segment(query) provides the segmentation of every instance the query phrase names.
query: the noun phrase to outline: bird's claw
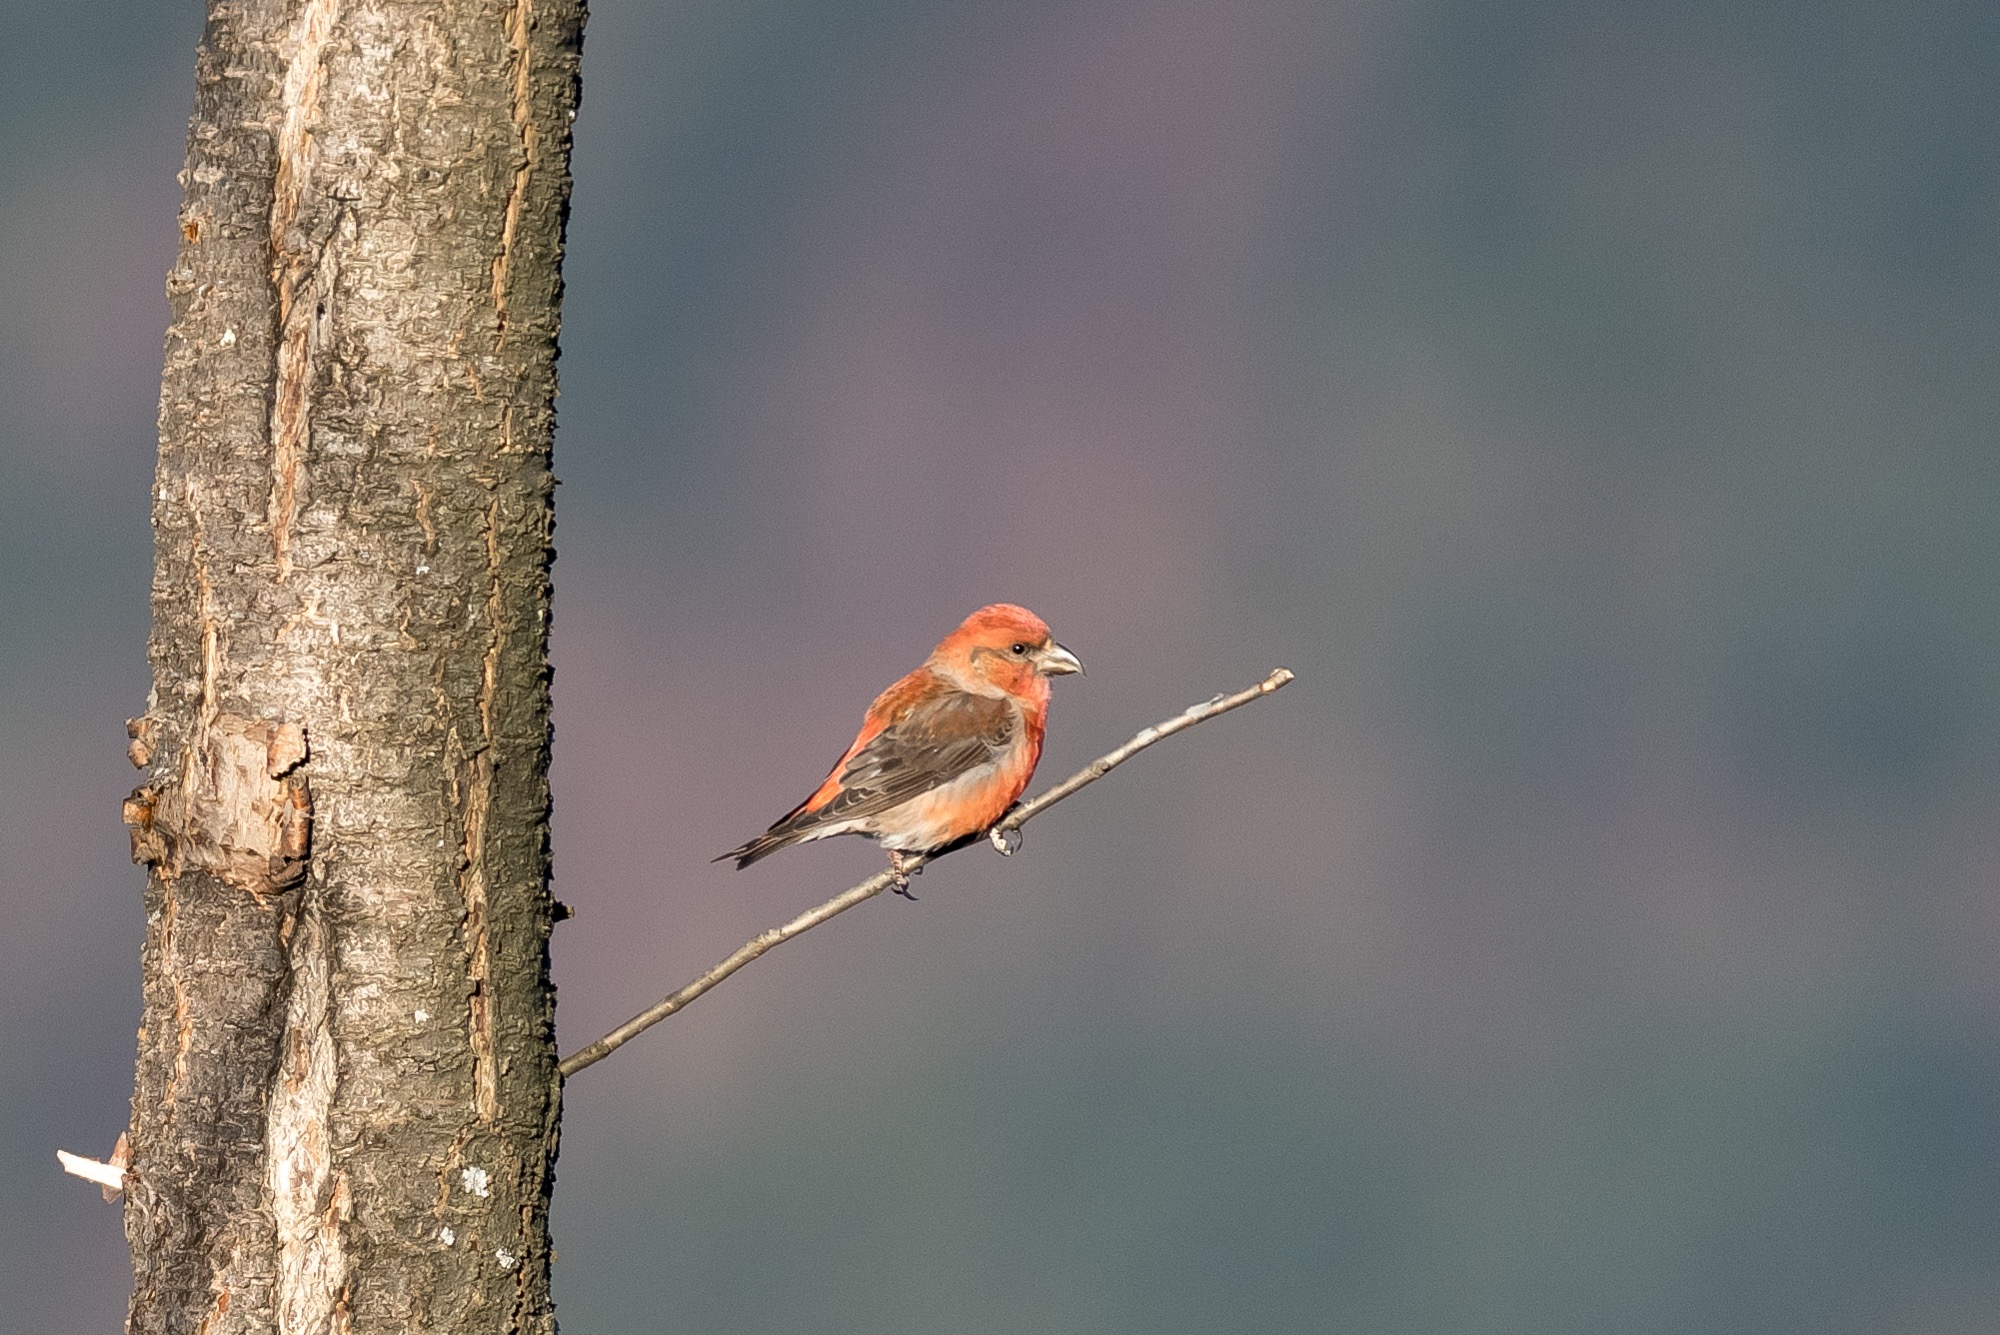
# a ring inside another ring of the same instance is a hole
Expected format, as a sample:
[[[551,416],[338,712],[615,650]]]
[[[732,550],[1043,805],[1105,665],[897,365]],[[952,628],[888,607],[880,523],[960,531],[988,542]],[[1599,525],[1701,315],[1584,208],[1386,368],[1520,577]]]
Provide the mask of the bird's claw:
[[[892,850],[890,856],[891,891],[914,903],[918,898],[909,890],[911,877],[921,872],[921,865],[906,866],[906,859],[900,851]]]
[[[1022,846],[1023,837],[1018,827],[1004,828],[996,826],[988,830],[988,840],[997,852],[1004,856],[1010,856]]]

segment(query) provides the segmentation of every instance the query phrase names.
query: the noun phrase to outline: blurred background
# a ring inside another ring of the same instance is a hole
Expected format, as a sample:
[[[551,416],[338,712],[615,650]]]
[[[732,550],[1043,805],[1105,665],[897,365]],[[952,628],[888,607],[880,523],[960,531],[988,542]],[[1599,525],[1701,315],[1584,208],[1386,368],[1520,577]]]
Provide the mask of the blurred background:
[[[858,840],[798,849],[740,875],[707,859],[760,829],[815,784],[876,692],[980,602],[1026,602],[1091,666],[1057,687],[1045,782],[1191,701],[1294,667],[1289,691],[1162,747],[1035,824],[1016,859],[973,850],[772,956],[572,1086],[560,1168],[558,1300],[566,1332],[1989,1332],[2000,1328],[2000,156],[2000,9],[1991,5],[1407,0],[594,3],[575,165],[559,453],[557,892],[580,913],[556,938],[564,1047],[584,1043],[737,945],[880,865]],[[125,1120],[137,1003],[141,876],[126,860],[122,720],[143,707],[152,430],[198,5],[13,0],[0,62],[0,655],[0,1281],[8,1330],[115,1330],[128,1286],[118,1212],[54,1166],[56,1146],[103,1155]]]

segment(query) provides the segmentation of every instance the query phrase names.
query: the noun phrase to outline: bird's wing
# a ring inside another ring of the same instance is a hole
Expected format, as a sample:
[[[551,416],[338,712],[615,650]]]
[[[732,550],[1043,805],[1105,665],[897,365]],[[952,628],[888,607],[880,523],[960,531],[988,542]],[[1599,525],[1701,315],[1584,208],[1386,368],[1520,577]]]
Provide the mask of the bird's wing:
[[[860,819],[885,812],[999,758],[1013,742],[1021,725],[1017,708],[1008,699],[952,689],[921,695],[843,761],[828,786],[834,788],[819,805],[808,805],[786,821],[798,830],[832,822]]]

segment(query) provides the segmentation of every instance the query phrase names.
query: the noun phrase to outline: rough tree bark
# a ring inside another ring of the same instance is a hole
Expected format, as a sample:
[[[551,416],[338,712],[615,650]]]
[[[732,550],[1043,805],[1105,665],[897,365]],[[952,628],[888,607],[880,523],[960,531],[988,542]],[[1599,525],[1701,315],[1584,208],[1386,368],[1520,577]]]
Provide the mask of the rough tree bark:
[[[144,782],[127,807],[136,858],[149,864],[143,1003],[124,1215],[136,1272],[131,1332],[553,1331],[546,1216],[559,1108],[548,972],[548,626],[553,484],[550,467],[561,245],[583,14],[582,0],[210,0],[198,64],[160,412],[151,698],[130,731]]]

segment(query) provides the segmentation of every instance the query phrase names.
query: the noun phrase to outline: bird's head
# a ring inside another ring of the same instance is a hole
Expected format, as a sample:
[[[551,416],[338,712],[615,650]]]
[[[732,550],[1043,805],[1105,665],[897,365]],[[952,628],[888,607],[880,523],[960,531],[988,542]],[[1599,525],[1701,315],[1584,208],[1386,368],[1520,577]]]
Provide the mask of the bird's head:
[[[1072,652],[1055,642],[1045,621],[1026,609],[1012,604],[993,604],[977,610],[939,644],[931,659],[933,665],[951,674],[971,689],[996,688],[1014,696],[1046,698],[1048,677],[1083,671],[1083,664]]]

